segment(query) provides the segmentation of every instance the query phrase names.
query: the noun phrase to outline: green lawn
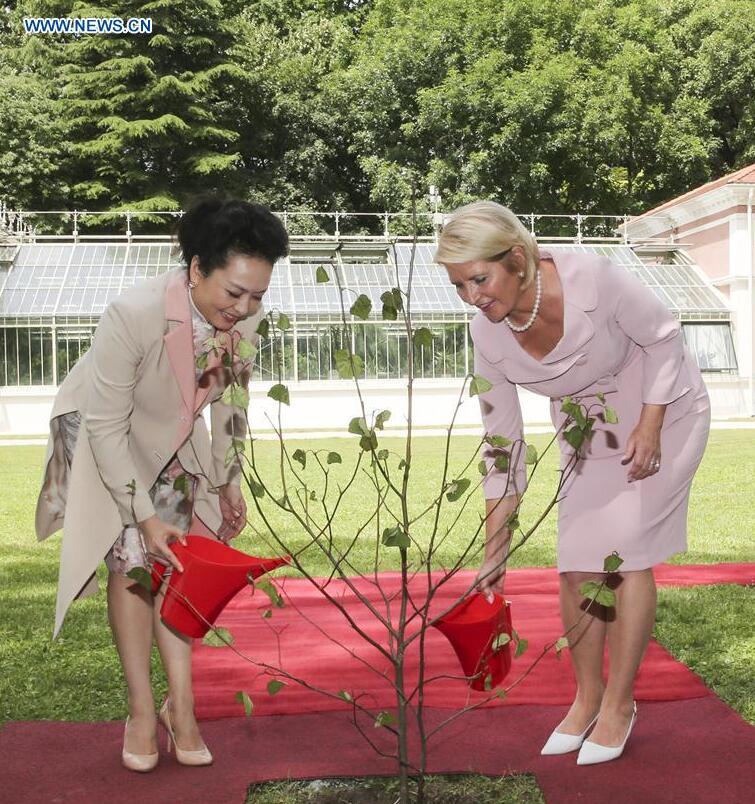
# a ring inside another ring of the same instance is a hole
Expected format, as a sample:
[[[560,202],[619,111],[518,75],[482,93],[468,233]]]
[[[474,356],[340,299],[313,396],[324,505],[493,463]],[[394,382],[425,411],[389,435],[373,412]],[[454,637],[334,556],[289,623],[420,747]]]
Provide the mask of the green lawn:
[[[0,448],[0,609],[0,720],[48,718],[67,720],[123,718],[125,701],[120,668],[109,636],[103,595],[74,604],[59,640],[51,643],[59,536],[38,545],[33,534],[33,517],[44,448],[19,446]],[[751,721],[755,716],[755,700],[750,671],[755,655],[751,626],[755,614],[751,590],[723,587],[662,591],[657,635],[676,655],[699,672],[720,695]],[[750,431],[713,431],[708,450],[695,482],[690,510],[690,552],[674,560],[683,563],[754,560],[755,512],[750,502],[755,474],[755,439]],[[443,439],[422,437],[414,442],[412,499],[431,499],[442,466]],[[365,518],[374,496],[367,477],[361,474],[338,517],[337,539],[341,544]],[[555,517],[551,514],[529,544],[512,558],[512,566],[551,565],[555,562]],[[525,526],[551,496],[556,464],[555,454],[544,460],[521,515]],[[447,539],[438,554],[438,565],[449,565],[478,524],[482,497],[463,514],[456,533]],[[292,444],[290,448],[338,450],[345,462],[337,466],[331,482],[345,478],[355,452],[355,440],[333,439],[325,442],[303,441]],[[461,436],[453,441],[452,476],[468,461],[476,440]],[[352,555],[355,566],[363,570],[371,567],[373,539],[362,539]],[[258,441],[258,462],[274,475],[276,444]],[[242,549],[266,551],[263,539],[248,529],[236,543]],[[294,545],[306,542],[293,523],[273,519]],[[327,571],[323,558],[310,549],[305,560],[315,574]],[[440,523],[443,534],[461,503],[446,506]],[[426,519],[412,533],[420,541],[426,540],[430,529]],[[403,441],[386,439],[379,446],[398,451]],[[385,550],[383,568],[390,568],[397,551]],[[164,680],[156,663],[157,694],[164,690]],[[531,439],[541,449],[548,440],[544,435]],[[305,475],[314,481],[310,458]],[[475,478],[475,460],[467,476]]]

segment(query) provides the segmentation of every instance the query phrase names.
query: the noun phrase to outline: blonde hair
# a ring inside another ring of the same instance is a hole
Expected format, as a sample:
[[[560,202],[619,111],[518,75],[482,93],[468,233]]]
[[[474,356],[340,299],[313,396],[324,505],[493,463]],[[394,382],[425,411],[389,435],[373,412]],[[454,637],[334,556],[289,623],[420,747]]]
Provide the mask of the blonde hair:
[[[524,288],[533,280],[539,260],[539,251],[535,237],[527,229],[510,209],[494,201],[477,201],[461,207],[454,211],[442,230],[434,260],[441,264],[451,264],[482,260],[490,260],[515,246],[521,246],[526,257],[525,277],[522,282]]]

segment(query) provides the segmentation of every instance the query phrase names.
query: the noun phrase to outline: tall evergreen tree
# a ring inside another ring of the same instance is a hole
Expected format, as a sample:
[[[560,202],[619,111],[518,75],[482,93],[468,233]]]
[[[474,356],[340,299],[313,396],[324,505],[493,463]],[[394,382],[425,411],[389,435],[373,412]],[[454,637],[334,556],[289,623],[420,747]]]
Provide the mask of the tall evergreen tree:
[[[152,34],[68,36],[50,47],[59,91],[59,115],[65,124],[70,153],[66,168],[70,184],[70,203],[92,209],[174,210],[180,208],[185,196],[203,191],[236,190],[243,179],[236,169],[239,158],[234,96],[246,77],[226,56],[234,35],[219,0],[108,0],[96,6],[65,0],[39,3],[37,12],[53,16],[103,16],[152,18]]]

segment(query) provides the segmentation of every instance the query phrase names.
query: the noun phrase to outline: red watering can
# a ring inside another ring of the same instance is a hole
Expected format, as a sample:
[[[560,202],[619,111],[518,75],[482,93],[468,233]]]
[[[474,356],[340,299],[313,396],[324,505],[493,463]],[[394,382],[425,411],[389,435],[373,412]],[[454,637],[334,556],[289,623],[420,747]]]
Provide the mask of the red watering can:
[[[482,594],[475,594],[460,603],[433,624],[450,642],[461,664],[465,676],[470,677],[469,685],[475,690],[484,691],[486,678],[490,676],[490,687],[495,687],[505,678],[511,668],[511,654],[509,642],[497,649],[492,648],[497,635],[504,633],[511,636],[512,630],[510,603],[496,594],[490,604]]]
[[[226,605],[248,582],[249,576],[256,578],[280,566],[290,563],[290,557],[261,558],[246,554],[223,543],[203,536],[187,535],[187,547],[177,542],[170,546],[184,568],[183,572],[172,571],[161,609],[161,619],[175,630],[189,637],[202,638],[210,628],[195,612],[194,608],[209,623],[213,624]],[[153,592],[157,592],[167,568],[157,563],[153,565]]]

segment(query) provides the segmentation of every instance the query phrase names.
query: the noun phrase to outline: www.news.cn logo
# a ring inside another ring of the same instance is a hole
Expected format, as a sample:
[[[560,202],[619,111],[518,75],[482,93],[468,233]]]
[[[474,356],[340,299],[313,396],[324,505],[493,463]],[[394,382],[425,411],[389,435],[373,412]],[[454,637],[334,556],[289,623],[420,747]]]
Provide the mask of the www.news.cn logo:
[[[52,17],[23,18],[24,32],[30,34],[152,34],[152,18],[102,18],[90,17],[74,18]]]

